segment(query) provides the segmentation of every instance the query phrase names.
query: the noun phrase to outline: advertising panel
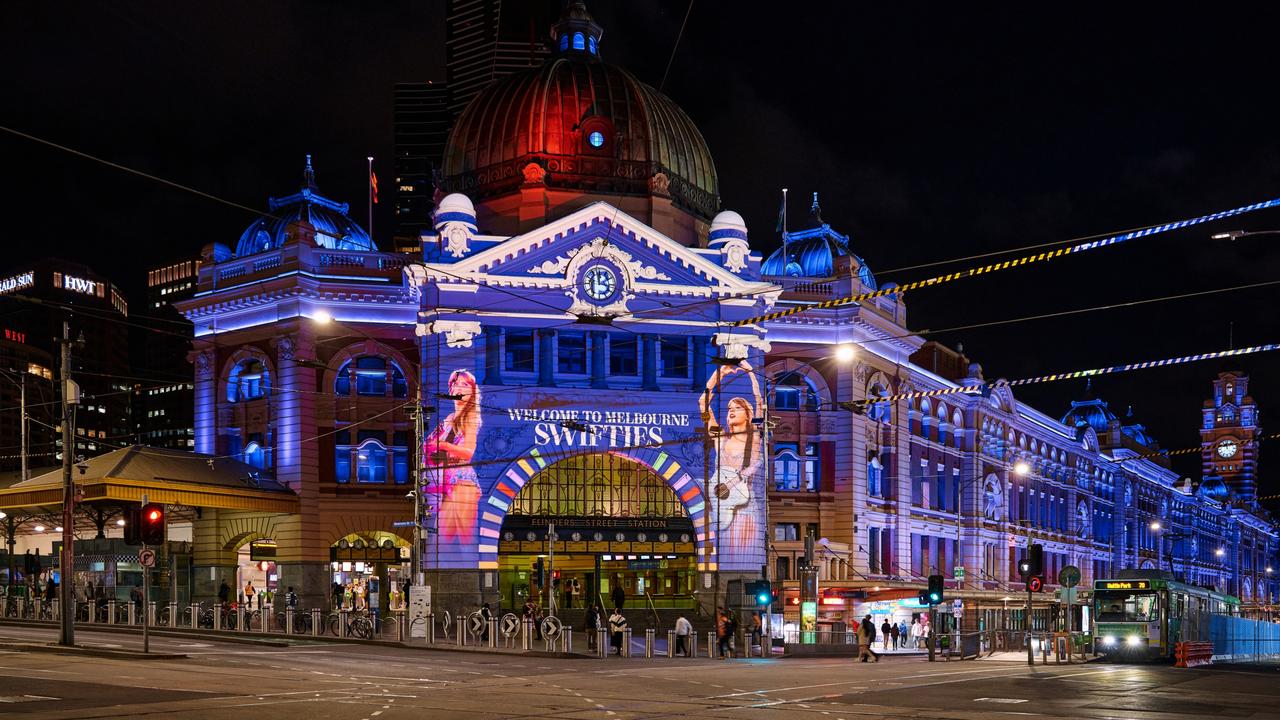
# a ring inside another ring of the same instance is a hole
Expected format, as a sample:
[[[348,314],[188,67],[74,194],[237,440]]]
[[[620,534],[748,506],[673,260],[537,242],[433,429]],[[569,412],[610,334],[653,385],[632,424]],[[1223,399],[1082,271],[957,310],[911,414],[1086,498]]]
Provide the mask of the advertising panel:
[[[765,460],[762,383],[751,360],[692,370],[679,390],[608,389],[597,387],[542,387],[505,378],[505,384],[483,384],[485,349],[478,347],[442,349],[437,378],[426,378],[433,397],[440,398],[438,412],[430,418],[423,449],[427,469],[424,488],[434,532],[429,532],[427,564],[441,568],[495,568],[505,521],[522,489],[538,474],[556,466],[567,472],[587,472],[583,455],[613,455],[650,472],[677,496],[684,515],[669,526],[690,528],[701,568],[757,572],[764,562]],[[585,528],[575,540],[675,542],[642,517],[621,517],[598,504],[584,514],[608,517],[608,521],[557,519],[556,527]],[[621,497],[622,472],[595,472],[590,487],[601,497]],[[524,528],[530,517],[509,525]],[[609,530],[586,535],[592,527],[604,528]]]

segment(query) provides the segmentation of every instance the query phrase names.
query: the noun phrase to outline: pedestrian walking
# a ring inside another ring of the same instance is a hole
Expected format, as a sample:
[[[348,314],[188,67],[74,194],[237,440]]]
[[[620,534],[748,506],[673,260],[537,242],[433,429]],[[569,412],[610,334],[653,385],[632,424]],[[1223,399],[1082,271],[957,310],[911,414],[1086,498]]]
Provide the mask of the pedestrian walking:
[[[912,647],[917,649],[921,646],[921,642],[924,635],[924,626],[919,617],[917,617],[913,623],[911,630]]]
[[[130,592],[130,600],[135,606],[140,608],[143,602],[143,593],[140,585],[135,584],[135,585]]]
[[[621,607],[616,607],[608,619],[610,633],[611,635],[611,645],[614,649],[614,654],[622,656],[623,636],[624,631],[627,627],[627,621],[621,612]]]
[[[891,624],[890,627],[889,632],[892,642],[892,648],[895,650],[899,649],[900,637],[900,630],[898,624]]]
[[[890,650],[891,636],[891,627],[887,617],[881,625],[880,629],[882,640],[882,646],[885,651]]]
[[[585,629],[587,636],[589,650],[593,651],[597,650],[597,636],[601,621],[601,610],[598,603],[587,608],[585,618]]]
[[[732,635],[731,625],[732,621],[728,613],[724,607],[717,608],[716,624],[717,650],[719,658],[723,660],[728,658],[732,653],[730,642]]]
[[[224,606],[228,603],[230,594],[230,588],[224,578],[219,587],[217,596],[219,601],[219,604]]]
[[[868,613],[859,625],[857,634],[859,655],[858,653],[858,659],[862,662],[867,662],[869,657],[875,662],[879,662],[879,655],[872,650],[872,644],[874,643],[876,630],[871,615]]]
[[[693,631],[690,621],[682,615],[677,618],[675,625],[675,631],[676,643],[675,654],[685,657],[690,657],[689,646],[689,638]]]
[[[900,647],[906,647],[909,640],[909,631],[907,623],[906,624],[905,620],[898,623],[899,633],[899,641]]]
[[[615,607],[616,608],[620,609],[624,607],[626,596],[625,590],[621,587],[621,583],[617,582],[614,586],[611,592],[611,598]]]

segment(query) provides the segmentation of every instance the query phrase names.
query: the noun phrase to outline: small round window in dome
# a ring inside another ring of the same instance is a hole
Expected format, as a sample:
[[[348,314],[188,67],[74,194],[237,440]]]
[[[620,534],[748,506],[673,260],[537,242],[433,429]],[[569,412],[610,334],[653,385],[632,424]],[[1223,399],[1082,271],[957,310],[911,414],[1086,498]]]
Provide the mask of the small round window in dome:
[[[605,141],[604,135],[599,131],[592,131],[587,138],[591,146],[598,148],[603,146]]]

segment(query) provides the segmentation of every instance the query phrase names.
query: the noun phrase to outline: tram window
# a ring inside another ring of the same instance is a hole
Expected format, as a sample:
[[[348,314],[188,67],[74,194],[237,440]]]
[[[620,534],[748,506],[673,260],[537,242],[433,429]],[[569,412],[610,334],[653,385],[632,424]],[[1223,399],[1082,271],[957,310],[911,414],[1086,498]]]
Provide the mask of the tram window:
[[[1097,604],[1100,622],[1147,622],[1155,619],[1158,615],[1158,596],[1154,594],[1108,593],[1098,595]]]

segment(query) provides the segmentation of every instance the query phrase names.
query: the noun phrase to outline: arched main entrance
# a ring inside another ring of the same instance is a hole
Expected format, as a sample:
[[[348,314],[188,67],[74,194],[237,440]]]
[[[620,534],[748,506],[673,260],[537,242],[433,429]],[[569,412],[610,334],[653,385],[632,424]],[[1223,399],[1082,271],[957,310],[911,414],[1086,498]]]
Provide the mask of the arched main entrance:
[[[684,497],[655,467],[619,453],[580,454],[548,465],[532,475],[512,500],[502,521],[498,547],[499,583],[503,607],[521,607],[531,595],[552,609],[579,608],[594,600],[611,607],[614,590],[621,587],[628,607],[693,607],[698,568],[697,551],[702,530],[689,512],[689,501],[696,498],[700,510],[701,494],[694,482]],[[539,564],[545,577],[542,584],[536,581]]]

